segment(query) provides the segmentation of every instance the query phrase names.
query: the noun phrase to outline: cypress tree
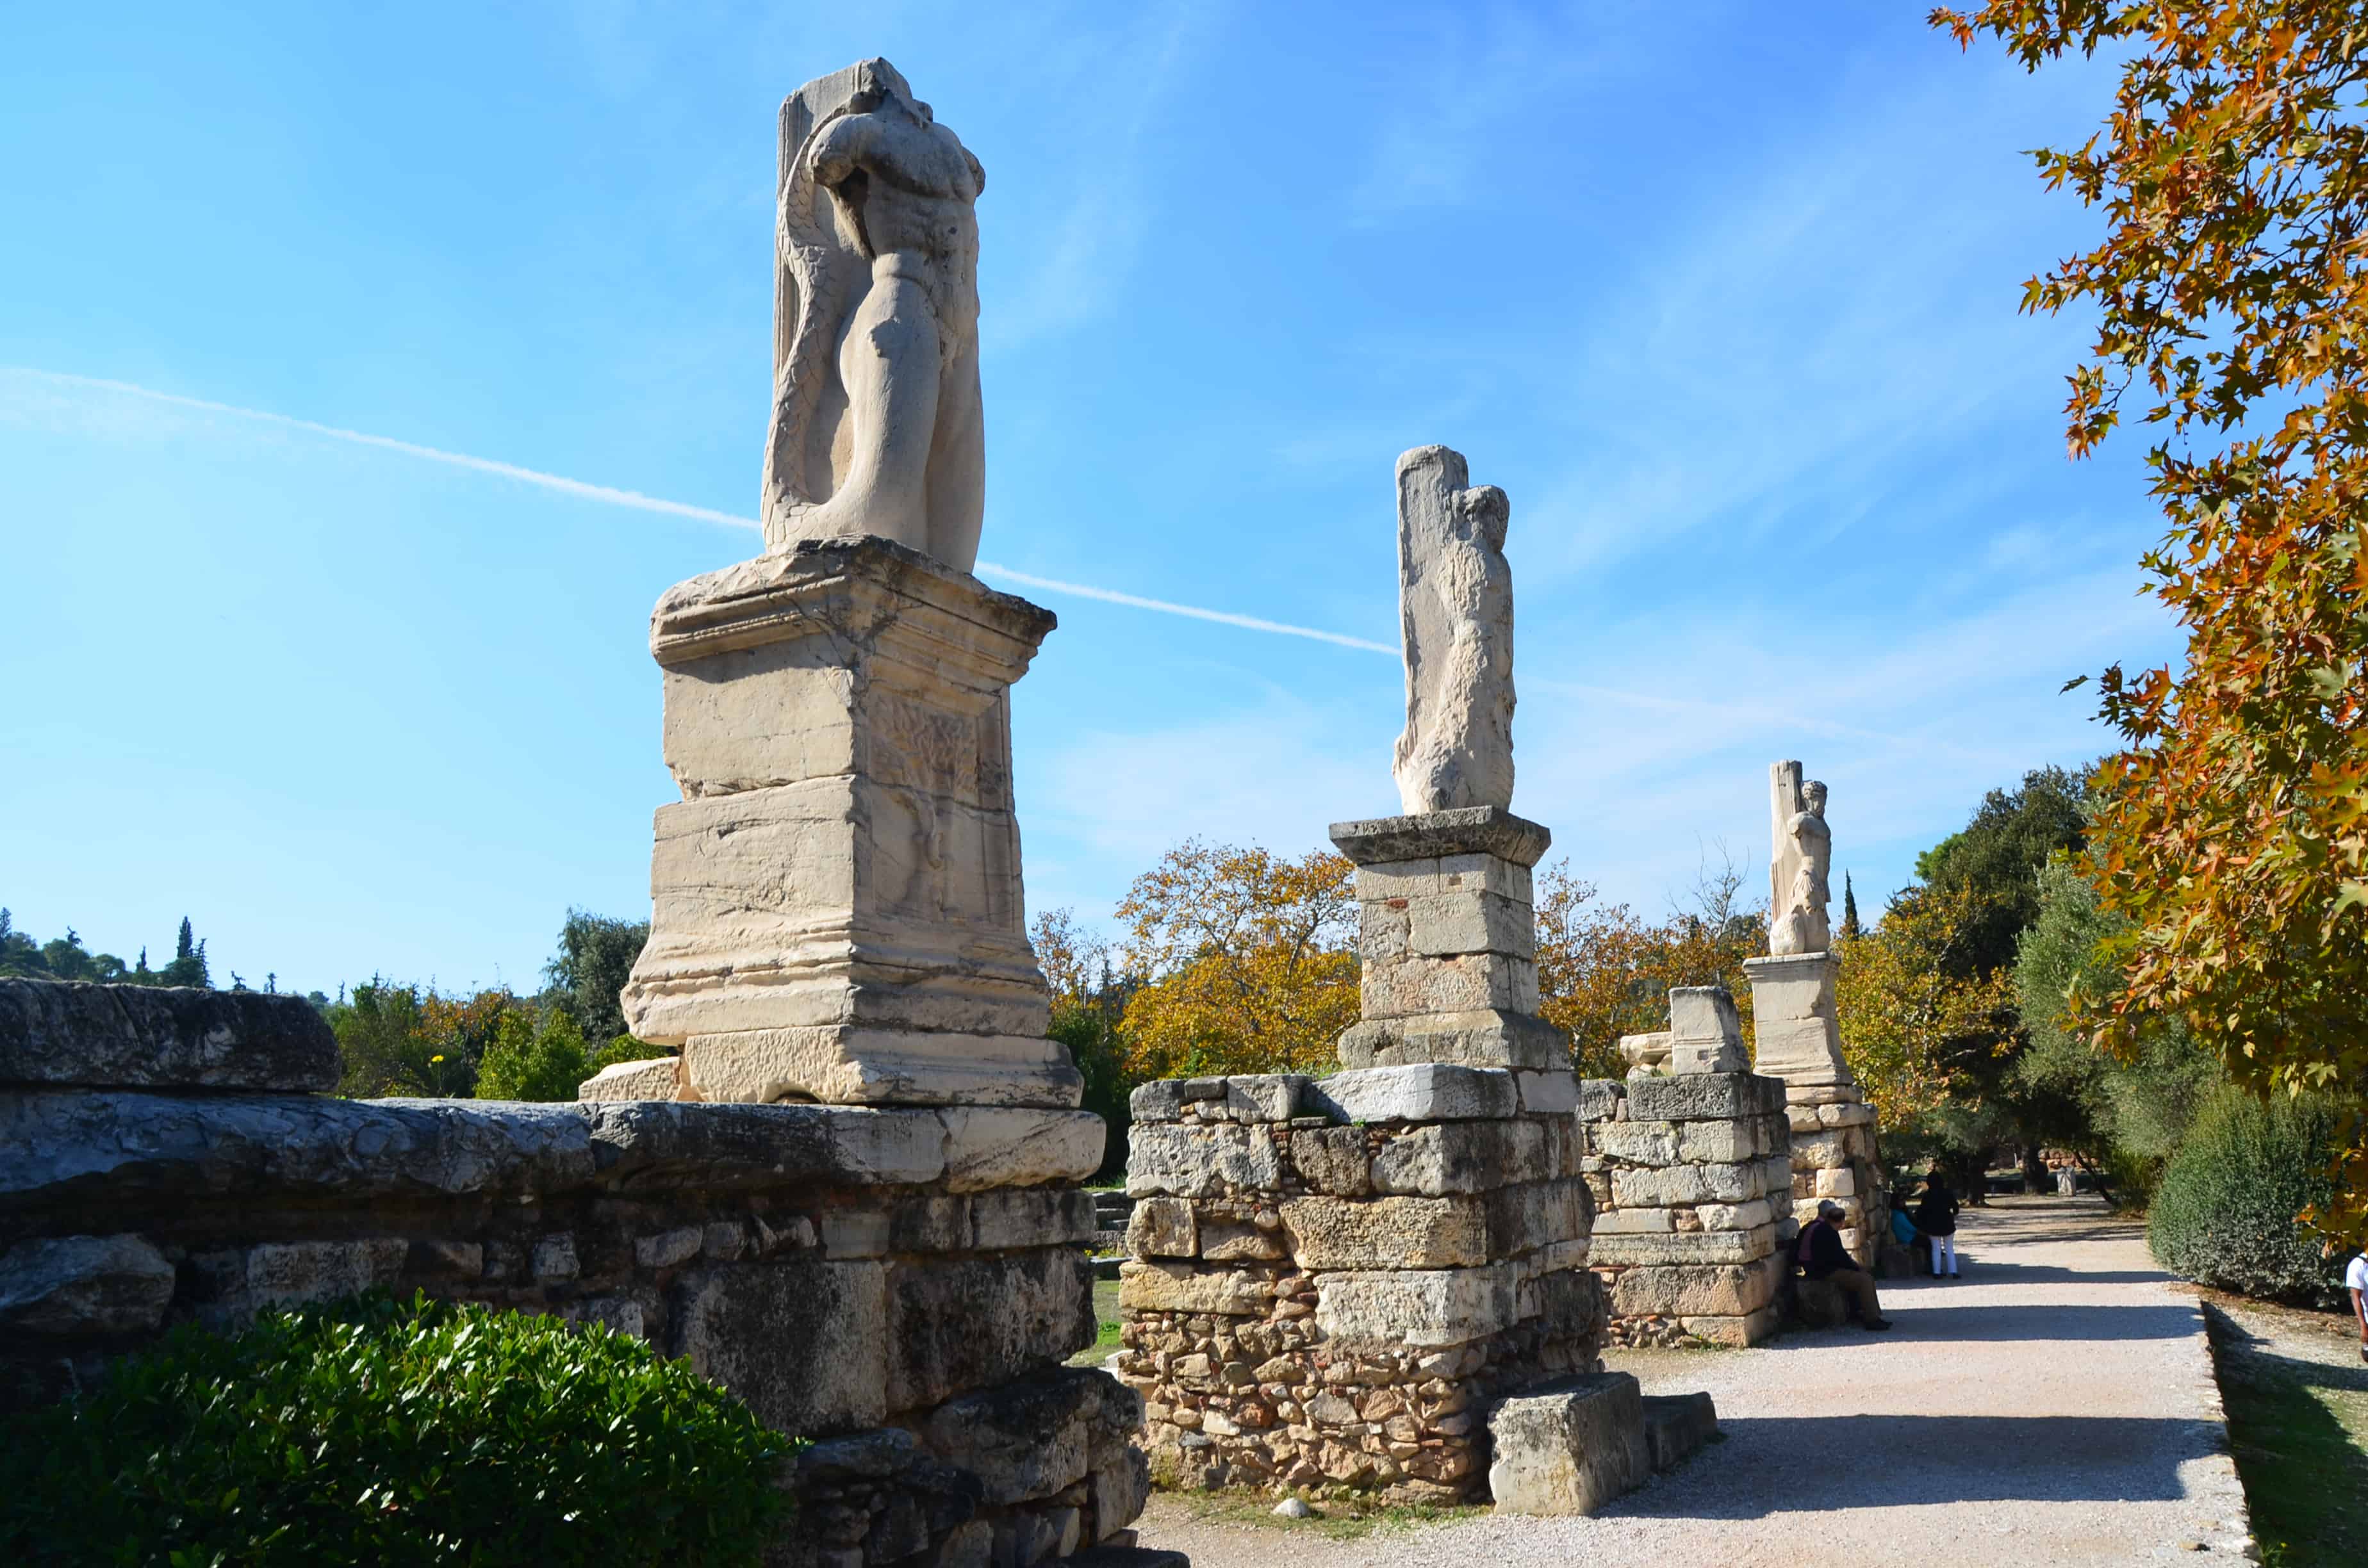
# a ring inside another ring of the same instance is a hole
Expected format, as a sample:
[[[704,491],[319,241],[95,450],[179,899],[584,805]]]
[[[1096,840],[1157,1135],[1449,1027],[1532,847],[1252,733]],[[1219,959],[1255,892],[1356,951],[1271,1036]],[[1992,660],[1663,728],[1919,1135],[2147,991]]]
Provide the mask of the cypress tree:
[[[1856,939],[1861,934],[1861,924],[1850,874],[1846,869],[1845,880],[1845,894],[1841,935],[1848,939]]]

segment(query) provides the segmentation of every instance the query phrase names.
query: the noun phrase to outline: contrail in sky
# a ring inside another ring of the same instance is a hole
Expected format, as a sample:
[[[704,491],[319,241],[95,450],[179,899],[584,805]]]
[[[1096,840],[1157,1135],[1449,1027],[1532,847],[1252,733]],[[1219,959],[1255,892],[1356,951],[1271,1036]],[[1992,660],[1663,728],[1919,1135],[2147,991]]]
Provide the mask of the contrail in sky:
[[[4,367],[4,372],[70,387],[97,390],[266,424],[524,483],[586,500],[754,530],[761,525],[746,517],[556,475],[507,463],[272,413],[163,392],[115,381],[17,367]],[[987,562],[978,562],[977,571],[1041,589],[1264,632],[1294,636],[1396,656],[1399,647],[1341,634],[1037,576]]]

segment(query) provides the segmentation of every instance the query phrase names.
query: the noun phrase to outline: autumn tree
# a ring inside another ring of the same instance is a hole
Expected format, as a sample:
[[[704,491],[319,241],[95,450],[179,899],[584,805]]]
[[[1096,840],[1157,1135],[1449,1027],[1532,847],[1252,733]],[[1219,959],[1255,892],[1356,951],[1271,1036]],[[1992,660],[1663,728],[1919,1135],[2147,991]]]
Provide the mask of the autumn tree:
[[[1131,1123],[1130,1092],[1144,1077],[1131,1070],[1121,1025],[1127,1001],[1136,988],[1104,938],[1077,924],[1071,909],[1060,907],[1040,913],[1030,926],[1030,937],[1047,984],[1051,1003],[1047,1036],[1064,1044],[1084,1080],[1082,1108],[1102,1117],[1110,1131],[1101,1174],[1113,1176],[1123,1173],[1127,1145],[1125,1130]]]
[[[1542,1015],[1569,1037],[1575,1064],[1582,1075],[1617,1077],[1628,1070],[1617,1049],[1620,1036],[1668,1028],[1668,991],[1678,986],[1725,984],[1734,995],[1748,1038],[1751,997],[1742,961],[1768,950],[1763,909],[1740,899],[1744,875],[1723,853],[1715,867],[1706,858],[1684,907],[1659,923],[1644,920],[1627,904],[1602,903],[1593,884],[1573,874],[1565,859],[1540,870],[1533,884]]]
[[[1129,968],[1144,979],[1126,1001],[1120,1025],[1129,1071],[1138,1078],[1242,1073],[1326,1071],[1333,1062],[1336,1039],[1360,1016],[1353,866],[1340,855],[1320,849],[1290,860],[1261,848],[1207,845],[1194,838],[1168,852],[1154,869],[1136,879],[1118,909]]]
[[[1942,1110],[1952,1089],[1971,1085],[1981,1059],[1997,1050],[2012,992],[2005,971],[1984,969],[1973,960],[1985,909],[1971,888],[1912,888],[1896,896],[1874,928],[1837,942],[1836,1009],[1844,1057],[1886,1130],[1899,1130]]]
[[[2127,1055],[2142,1049],[2151,1018],[2184,1019],[2239,1084],[2259,1093],[2368,1090],[2368,556],[2361,549],[2368,467],[2368,24],[2358,0],[1992,0],[1931,15],[1963,44],[1989,34],[2032,71],[2070,53],[2120,58],[2117,97],[2100,131],[2078,147],[2034,153],[2043,179],[2104,211],[2104,238],[2026,285],[2027,311],[2094,310],[2098,326],[2088,356],[2072,372],[2066,411],[2070,451],[2086,456],[2121,423],[2126,403],[2157,432],[2146,456],[2169,532],[2143,562],[2150,589],[2186,631],[2181,665],[2101,674],[2101,714],[2125,742],[2096,777],[2096,881],[2103,913],[2126,922],[2110,940],[2123,985],[2081,1013],[2089,1038]],[[2353,1228],[2368,1221],[2368,1123],[2352,1118],[2339,1217]]]

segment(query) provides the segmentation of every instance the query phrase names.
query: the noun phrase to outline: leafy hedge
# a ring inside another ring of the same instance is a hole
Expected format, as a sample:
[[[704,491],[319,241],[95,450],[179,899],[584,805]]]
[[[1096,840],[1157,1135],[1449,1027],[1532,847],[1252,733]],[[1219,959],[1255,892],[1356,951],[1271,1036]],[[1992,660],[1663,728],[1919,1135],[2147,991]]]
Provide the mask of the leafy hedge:
[[[0,1438],[0,1562],[31,1564],[278,1565],[430,1563],[496,1565],[754,1564],[786,1504],[772,1483],[777,1460],[794,1446],[682,1362],[664,1362],[634,1337],[483,1307],[377,1296],[265,1318],[233,1338],[183,1327],[150,1351],[120,1363],[95,1393],[18,1419]]]
[[[2328,1173],[2340,1117],[2334,1105],[2317,1097],[2264,1102],[2230,1088],[2206,1102],[2165,1172],[2149,1208],[2148,1242],[2155,1257],[2171,1271],[2207,1286],[2257,1297],[2317,1306],[2338,1304],[2341,1260],[2322,1257],[2319,1240],[2295,1221],[2302,1210],[2333,1196]]]

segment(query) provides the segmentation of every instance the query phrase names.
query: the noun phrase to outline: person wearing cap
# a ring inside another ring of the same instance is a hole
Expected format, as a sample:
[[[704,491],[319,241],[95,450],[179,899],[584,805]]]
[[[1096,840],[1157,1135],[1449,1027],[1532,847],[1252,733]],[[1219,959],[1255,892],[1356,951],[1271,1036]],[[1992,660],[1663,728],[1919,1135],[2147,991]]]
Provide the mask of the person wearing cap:
[[[1873,1278],[1852,1259],[1841,1242],[1839,1222],[1846,1213],[1841,1205],[1828,1199],[1818,1203],[1816,1219],[1801,1232],[1795,1256],[1808,1279],[1830,1281],[1851,1301],[1865,1329],[1884,1332],[1895,1325],[1882,1315]]]

